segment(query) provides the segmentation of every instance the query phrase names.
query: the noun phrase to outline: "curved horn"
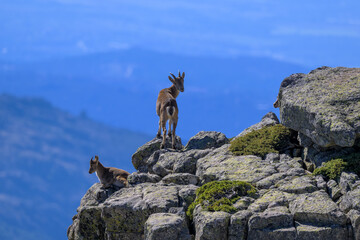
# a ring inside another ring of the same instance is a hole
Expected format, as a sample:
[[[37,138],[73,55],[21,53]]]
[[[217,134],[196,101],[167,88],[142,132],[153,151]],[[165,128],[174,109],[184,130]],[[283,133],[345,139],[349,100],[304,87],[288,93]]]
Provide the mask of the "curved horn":
[[[175,81],[176,79],[175,75],[170,72],[170,74],[173,78]]]

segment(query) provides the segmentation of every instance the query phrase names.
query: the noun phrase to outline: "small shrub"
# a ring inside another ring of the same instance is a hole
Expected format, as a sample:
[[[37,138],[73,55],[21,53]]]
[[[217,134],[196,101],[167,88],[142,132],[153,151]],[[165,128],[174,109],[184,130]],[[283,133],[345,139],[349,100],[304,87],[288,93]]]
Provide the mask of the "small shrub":
[[[318,175],[320,174],[324,176],[325,178],[330,179],[335,179],[339,178],[342,172],[345,171],[353,172],[360,176],[360,153],[352,153],[347,155],[346,155],[336,159],[333,159],[325,163],[320,167],[315,169],[313,173],[314,175]]]
[[[325,163],[320,167],[315,169],[313,173],[315,175],[323,175],[325,178],[330,179],[337,179],[341,174],[341,173],[345,168],[347,164],[346,162],[345,162],[341,159],[334,159]]]
[[[259,156],[263,158],[267,154],[272,152],[277,153],[282,150],[284,150],[289,144],[292,135],[291,130],[280,124],[275,125],[267,127],[257,130],[255,130],[245,135],[238,138],[231,142],[230,151],[235,155],[255,155]]]
[[[193,212],[197,204],[201,204],[204,210],[212,211],[216,211],[235,212],[236,210],[232,205],[242,196],[252,196],[256,193],[256,189],[250,184],[246,182],[240,181],[234,181],[225,180],[221,181],[215,181],[205,184],[196,191],[196,199],[188,208],[186,213],[192,221],[193,216]]]

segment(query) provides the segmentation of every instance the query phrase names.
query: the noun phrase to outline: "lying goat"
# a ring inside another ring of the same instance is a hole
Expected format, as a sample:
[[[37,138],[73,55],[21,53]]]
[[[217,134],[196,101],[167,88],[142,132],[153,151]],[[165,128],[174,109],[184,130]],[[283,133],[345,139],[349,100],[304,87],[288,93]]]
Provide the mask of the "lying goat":
[[[166,123],[169,119],[169,134],[172,138],[172,148],[175,149],[175,132],[178,120],[178,108],[177,104],[176,99],[180,92],[184,92],[184,79],[185,75],[184,71],[181,76],[179,71],[179,75],[177,78],[174,74],[170,73],[172,77],[168,77],[173,84],[171,87],[167,88],[161,90],[158,96],[156,104],[156,110],[157,114],[160,118],[159,123],[159,127],[157,137],[161,137],[161,128],[163,131],[163,139],[160,147],[161,149],[165,147],[166,134],[167,132],[166,127]],[[171,124],[173,128],[171,133]]]
[[[103,187],[108,188],[112,186],[110,185],[116,185],[114,186],[121,187],[128,186],[127,176],[131,174],[126,171],[112,167],[105,167],[100,163],[99,158],[100,157],[96,156],[94,161],[91,157],[90,164],[89,174],[96,172],[96,174],[100,182],[103,186]]]

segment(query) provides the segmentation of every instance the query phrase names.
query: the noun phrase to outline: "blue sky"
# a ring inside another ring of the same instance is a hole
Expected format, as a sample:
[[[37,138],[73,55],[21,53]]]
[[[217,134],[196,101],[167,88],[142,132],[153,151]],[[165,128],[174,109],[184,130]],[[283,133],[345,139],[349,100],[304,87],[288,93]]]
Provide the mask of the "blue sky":
[[[149,138],[156,135],[159,120],[155,110],[156,97],[160,89],[171,86],[167,78],[169,72],[186,71],[185,92],[178,96],[179,118],[177,133],[186,145],[186,140],[201,130],[221,131],[229,137],[235,136],[244,129],[257,122],[269,111],[279,112],[271,106],[276,98],[281,81],[292,73],[302,72],[306,73],[315,68],[326,65],[331,66],[360,67],[360,1],[294,1],[236,0],[216,1],[172,0],[168,1],[150,0],[0,0],[0,92],[22,97],[40,97],[74,115],[84,113],[92,119],[110,125],[147,134]],[[57,222],[48,221],[50,226],[64,234],[58,237],[54,231],[52,239],[64,239],[66,226],[68,226],[79,202],[79,196],[61,204],[61,212],[66,205],[72,211],[64,212],[67,216]],[[27,175],[4,169],[13,176],[0,174],[0,178],[32,178],[39,187],[46,178],[42,174],[36,175],[30,168]],[[33,224],[33,213],[23,216],[22,212],[25,204],[18,207],[19,215],[6,213],[7,209],[3,208],[6,217],[21,216]],[[0,194],[0,202],[20,203],[8,193]],[[63,188],[71,187],[77,194],[83,194],[86,189],[78,190],[80,182]],[[110,162],[116,166],[130,163],[130,158]],[[32,201],[38,203],[37,196],[31,192]],[[82,167],[82,172],[88,176],[87,168]],[[49,210],[48,215],[58,217]],[[46,200],[51,193],[44,194]],[[20,239],[15,233],[13,239]],[[11,227],[18,229],[21,224]],[[60,164],[54,161],[53,167]],[[33,227],[29,225],[28,230],[32,231]]]
[[[17,73],[21,67],[15,64],[39,62],[36,66],[25,66],[27,70],[19,75],[0,79],[0,86],[4,92],[21,96],[43,97],[57,106],[74,114],[85,110],[91,118],[115,126],[152,134],[157,121],[152,104],[160,89],[168,86],[167,74],[178,70],[181,66],[194,64],[180,70],[187,72],[186,92],[180,96],[179,100],[189,112],[183,112],[182,116],[192,122],[193,113],[183,100],[192,106],[196,95],[205,97],[197,104],[222,99],[220,115],[229,118],[233,117],[223,105],[227,103],[238,111],[248,113],[248,118],[222,124],[228,128],[218,129],[218,120],[207,121],[209,130],[218,130],[233,135],[257,121],[268,111],[276,111],[271,107],[281,81],[292,73],[309,71],[321,66],[332,66],[359,67],[360,43],[360,3],[356,1],[237,1],[233,0],[221,1],[181,1],[109,0],[105,1],[85,0],[8,0],[0,2],[0,70],[7,76],[8,72]],[[126,107],[116,95],[127,96],[129,102],[137,102],[136,98],[148,99],[144,106],[149,112],[135,114],[133,106]],[[183,130],[184,138],[189,138],[204,126],[202,118],[215,119],[210,114],[211,108],[203,109],[206,116],[198,116],[198,128]],[[96,54],[113,52],[135,54],[130,62],[126,58],[109,60],[109,56],[102,55],[98,60]],[[268,60],[285,64],[272,71]],[[80,57],[73,65],[64,65],[75,57]],[[165,69],[166,58],[176,58]],[[91,89],[85,94],[81,91],[84,84]],[[142,117],[150,120],[145,125],[139,122]],[[102,98],[102,102],[93,102],[94,96]],[[229,69],[226,64],[231,58],[233,67]],[[75,81],[80,87],[71,89]],[[96,89],[102,90],[102,94],[96,95]],[[257,109],[256,114],[248,110]],[[77,64],[83,58],[82,66]],[[225,75],[231,80],[224,80]]]
[[[360,3],[356,1],[205,1],[138,1],[50,0],[14,0],[10,1],[2,1],[0,12],[0,47],[1,59],[31,60],[37,58],[45,58],[138,47],[157,51],[191,55],[212,55],[225,57],[242,55],[263,56],[307,66],[331,65],[356,66],[360,43]]]

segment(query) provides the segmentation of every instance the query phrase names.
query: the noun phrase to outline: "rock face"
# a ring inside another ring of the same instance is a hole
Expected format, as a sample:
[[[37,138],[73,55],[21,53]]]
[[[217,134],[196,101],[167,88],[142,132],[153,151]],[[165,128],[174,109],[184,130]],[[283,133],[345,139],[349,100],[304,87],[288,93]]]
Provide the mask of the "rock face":
[[[279,96],[279,103],[283,121],[290,127],[298,131],[298,141],[303,148],[293,145],[283,153],[269,153],[263,158],[251,155],[245,156],[235,156],[229,150],[229,141],[224,134],[217,132],[201,132],[196,135],[183,147],[179,138],[177,149],[159,149],[161,139],[154,139],[139,148],[133,156],[132,161],[138,171],[128,176],[129,186],[121,189],[112,188],[103,189],[99,183],[94,184],[83,197],[67,233],[69,239],[123,239],[128,240],[147,239],[166,240],[170,239],[225,240],[245,239],[249,240],[284,239],[349,240],[360,239],[360,177],[350,172],[343,172],[339,179],[327,181],[325,177],[312,175],[308,170],[313,169],[325,159],[334,157],[341,153],[356,151],[356,146],[349,148],[358,134],[358,113],[358,102],[354,105],[359,89],[346,89],[345,85],[359,84],[358,70],[342,68],[322,68],[314,71],[307,75],[297,74],[285,79],[282,84]],[[257,190],[256,195],[242,196],[230,203],[232,212],[214,212],[208,211],[200,205],[196,205],[191,219],[186,214],[188,207],[195,201],[197,189],[205,183],[220,180],[239,180],[253,184]],[[279,123],[274,113],[267,113],[259,123],[252,126],[239,135]],[[333,93],[338,86],[338,94],[327,96],[329,90]],[[340,108],[344,108],[346,114],[340,114]],[[345,106],[351,107],[354,111],[346,110]],[[336,148],[327,148],[336,144]],[[323,106],[329,107],[330,113]],[[330,119],[329,127],[326,119]]]
[[[151,215],[148,219],[145,224],[145,239],[151,240],[166,239],[170,239],[189,240],[191,239],[185,219],[175,214],[169,213],[156,213]]]
[[[280,116],[282,124],[301,133],[311,139],[313,142],[322,147],[338,146],[343,147],[352,147],[356,139],[360,137],[360,69],[339,67],[335,68],[323,67],[312,71],[308,74],[294,74],[284,80],[281,85],[278,98],[280,109]]]
[[[132,162],[135,168],[140,171],[142,172],[146,172],[148,171],[146,163],[146,160],[153,154],[155,150],[159,150],[162,140],[162,138],[154,138],[154,139],[142,146],[133,154],[132,158]],[[176,141],[175,145],[176,149],[182,149],[183,147],[180,137],[176,136]],[[171,142],[170,137],[166,136],[165,147],[167,149],[171,148]]]

